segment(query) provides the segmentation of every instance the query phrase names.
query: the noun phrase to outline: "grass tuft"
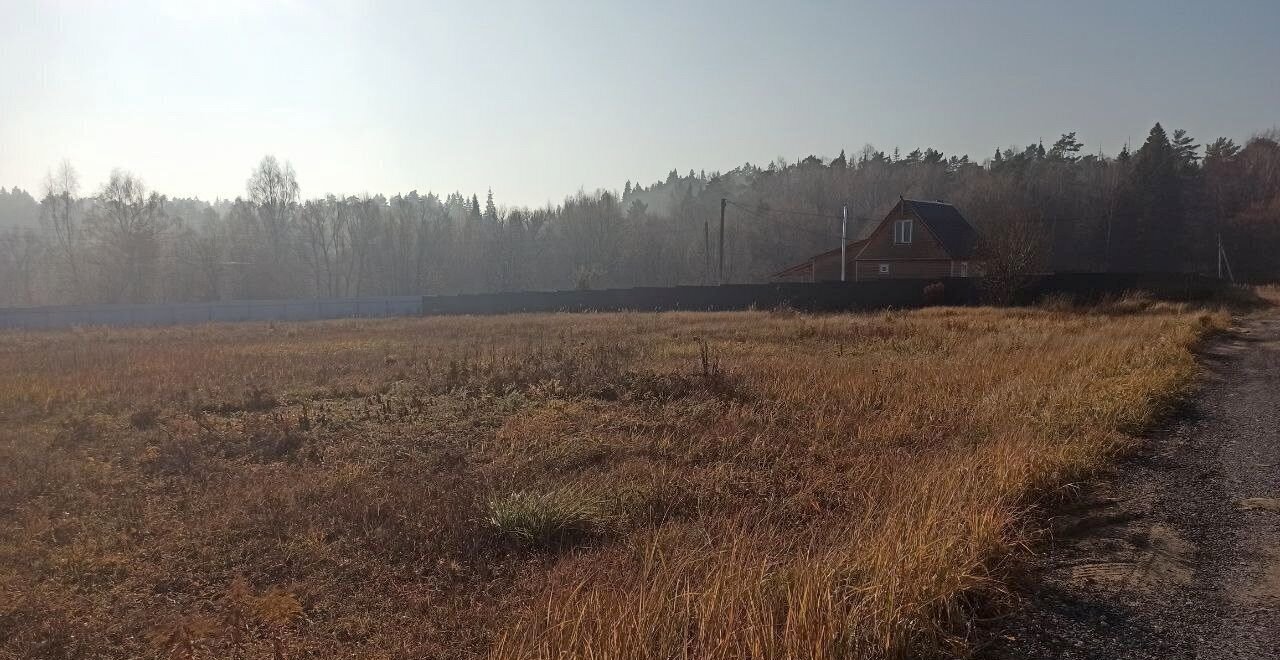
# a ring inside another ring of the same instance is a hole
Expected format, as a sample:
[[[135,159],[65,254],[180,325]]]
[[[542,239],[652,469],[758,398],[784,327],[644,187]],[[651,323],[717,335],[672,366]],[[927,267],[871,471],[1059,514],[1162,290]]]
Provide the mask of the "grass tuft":
[[[144,430],[152,428],[155,426],[159,416],[159,411],[154,408],[149,407],[145,407],[133,412],[129,417],[129,422],[132,427],[139,430]]]
[[[604,501],[579,488],[562,488],[544,492],[521,491],[493,499],[488,504],[488,523],[503,540],[517,547],[529,549],[554,550],[583,543],[605,532],[608,526]]]

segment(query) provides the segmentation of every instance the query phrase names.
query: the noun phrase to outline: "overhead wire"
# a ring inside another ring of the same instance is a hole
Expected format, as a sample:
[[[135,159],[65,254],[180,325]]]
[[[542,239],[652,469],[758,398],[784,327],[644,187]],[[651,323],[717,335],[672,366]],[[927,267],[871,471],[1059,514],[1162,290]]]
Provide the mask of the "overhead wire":
[[[762,211],[768,213],[777,213],[789,215],[795,215],[831,219],[840,219],[843,216],[788,209],[778,209],[770,207],[763,209],[754,209],[750,207],[731,200],[726,199],[726,203],[746,211],[758,213]]]
[[[728,204],[753,215],[759,218],[769,220],[765,213],[783,213],[801,215],[831,219],[840,219],[839,216],[829,216],[813,213],[788,211],[769,209],[763,212],[758,209],[754,209],[731,201],[725,200]],[[785,228],[790,231],[798,231],[822,238],[833,239],[840,239],[840,234],[834,231],[828,232],[795,225],[789,225]]]

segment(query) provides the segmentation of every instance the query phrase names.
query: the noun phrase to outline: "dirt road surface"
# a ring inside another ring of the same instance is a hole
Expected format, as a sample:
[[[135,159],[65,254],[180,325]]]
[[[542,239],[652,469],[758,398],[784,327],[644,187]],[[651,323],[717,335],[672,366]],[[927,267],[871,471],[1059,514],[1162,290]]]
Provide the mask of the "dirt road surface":
[[[1023,602],[1017,614],[1001,622],[975,655],[981,658],[1160,658],[1280,658],[1280,318],[1273,316],[1243,320],[1236,329],[1208,345],[1201,356],[1206,368],[1205,381],[1186,411],[1153,435],[1143,451],[1087,487],[1081,502],[1052,520],[1053,539],[1034,561],[1020,592]]]

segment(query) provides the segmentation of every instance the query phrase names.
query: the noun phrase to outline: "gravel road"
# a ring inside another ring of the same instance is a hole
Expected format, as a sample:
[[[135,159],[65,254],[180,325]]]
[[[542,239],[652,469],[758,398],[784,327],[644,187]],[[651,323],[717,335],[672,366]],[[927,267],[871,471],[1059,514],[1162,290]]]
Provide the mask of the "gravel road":
[[[1052,543],[1034,560],[1019,591],[1023,602],[1015,615],[998,623],[974,655],[981,658],[1223,658],[1280,658],[1280,317],[1244,319],[1233,331],[1207,345],[1201,357],[1206,369],[1205,381],[1185,413],[1154,434],[1143,451],[1086,487],[1080,502],[1051,521]]]

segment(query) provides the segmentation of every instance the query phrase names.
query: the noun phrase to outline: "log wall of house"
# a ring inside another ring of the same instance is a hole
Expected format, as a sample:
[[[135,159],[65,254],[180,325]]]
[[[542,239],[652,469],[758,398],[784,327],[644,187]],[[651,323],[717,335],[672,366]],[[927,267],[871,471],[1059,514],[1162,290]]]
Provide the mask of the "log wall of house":
[[[917,278],[937,278],[959,276],[959,262],[954,262],[955,273],[952,272],[953,262],[948,259],[935,260],[931,259],[905,261],[877,260],[876,261],[860,260],[856,261],[856,274],[849,279],[856,277],[856,281],[866,281],[882,279]],[[889,264],[889,273],[880,273],[880,264]]]

